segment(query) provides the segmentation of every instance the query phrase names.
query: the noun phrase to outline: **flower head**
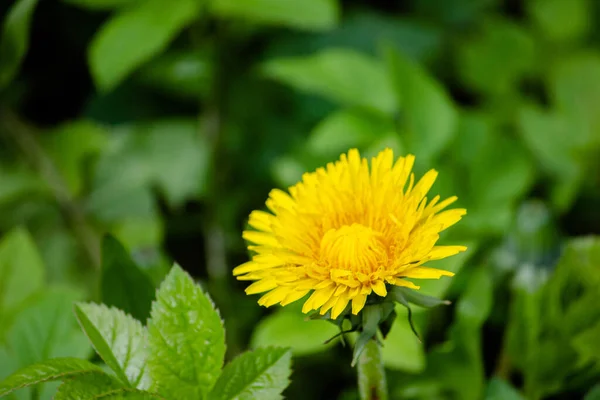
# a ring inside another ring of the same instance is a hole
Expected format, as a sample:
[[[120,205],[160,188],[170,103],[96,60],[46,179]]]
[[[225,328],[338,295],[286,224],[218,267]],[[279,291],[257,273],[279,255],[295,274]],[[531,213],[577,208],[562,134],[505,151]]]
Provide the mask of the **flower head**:
[[[384,297],[388,294],[386,285],[396,285],[416,289],[420,288],[408,279],[437,279],[443,276],[453,276],[452,272],[426,267],[425,263],[447,257],[467,249],[463,246],[436,246],[440,232],[459,221],[467,210],[463,209],[443,210],[458,198],[452,197],[441,201],[438,195],[428,202],[426,196],[437,176],[436,170],[430,170],[416,183],[412,169],[415,156],[400,157],[395,163],[391,148],[384,150],[371,160],[371,165],[354,149],[341,156],[339,161],[303,175],[302,181],[289,188],[289,193],[276,189],[272,190],[266,203],[270,212],[254,211],[250,214],[249,224],[254,230],[245,230],[243,236],[250,244],[247,248],[254,252],[252,259],[233,270],[238,279],[254,281],[246,290],[247,295],[266,292],[259,300],[259,304],[269,307],[278,303],[285,306],[313,292],[303,305],[303,312],[320,309],[322,315],[331,310],[331,317],[335,319],[351,304],[351,312],[356,315],[364,306],[368,295],[372,293]]]

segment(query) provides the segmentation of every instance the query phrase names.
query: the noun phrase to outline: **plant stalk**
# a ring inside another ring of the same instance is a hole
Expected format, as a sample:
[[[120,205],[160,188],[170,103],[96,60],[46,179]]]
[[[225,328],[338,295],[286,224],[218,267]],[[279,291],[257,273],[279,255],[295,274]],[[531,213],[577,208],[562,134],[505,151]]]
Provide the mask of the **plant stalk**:
[[[388,400],[388,395],[386,378],[380,347],[376,340],[374,339],[368,342],[359,358],[357,367],[359,394],[361,400]]]

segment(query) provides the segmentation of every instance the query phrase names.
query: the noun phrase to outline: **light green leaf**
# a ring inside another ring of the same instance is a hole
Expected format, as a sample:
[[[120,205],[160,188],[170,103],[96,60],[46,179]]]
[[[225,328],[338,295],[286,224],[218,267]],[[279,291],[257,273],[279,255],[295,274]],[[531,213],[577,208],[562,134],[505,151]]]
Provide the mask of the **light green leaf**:
[[[490,272],[479,267],[471,276],[467,287],[457,303],[456,312],[459,323],[473,328],[481,326],[487,318],[491,310],[493,298],[492,299],[493,284]]]
[[[0,242],[0,310],[7,311],[16,306],[42,287],[44,279],[44,266],[39,254],[28,232],[23,229],[17,228],[8,233]]]
[[[65,124],[41,136],[41,144],[48,155],[52,160],[71,192],[76,195],[80,194],[82,188],[84,176],[84,167],[83,163],[86,158],[100,152],[108,142],[106,135],[106,131],[98,125],[90,121],[82,120]]]
[[[147,354],[146,350],[147,334],[145,329],[140,322],[127,315],[120,310],[102,305],[79,303],[75,308],[75,312],[82,328],[90,340],[96,351],[105,362],[126,385],[143,389],[149,387],[149,381],[146,372],[146,364]]]
[[[241,18],[253,22],[268,24],[289,26],[295,28],[310,30],[324,30],[333,28],[337,24],[340,12],[337,0],[288,0],[284,1],[276,0],[212,0],[211,5],[211,11],[216,15],[226,18]]]
[[[147,85],[158,89],[167,93],[186,98],[195,99],[202,95],[207,95],[209,92],[214,73],[211,59],[209,54],[204,54],[196,49],[185,51],[173,51],[162,55],[153,60],[143,67],[136,76],[137,80]]]
[[[228,364],[223,370],[208,398],[212,400],[250,400],[254,399],[269,400],[282,399],[281,393],[288,385],[291,372],[291,353],[286,349],[269,347],[247,352],[241,355]]]
[[[34,172],[19,166],[15,167],[2,165],[0,168],[0,182],[3,182],[0,186],[0,206],[9,206],[15,202],[28,196],[34,196],[40,194],[49,194],[47,188],[44,182]]]
[[[402,115],[402,127],[406,133],[406,140],[407,150],[415,154],[418,161],[424,165],[432,161],[450,142],[455,132],[455,126],[457,122],[457,113],[453,102],[440,83],[418,66],[408,59],[390,47],[385,52],[389,72]]]
[[[68,289],[57,289],[48,290],[40,294],[25,308],[21,310],[6,333],[6,348],[9,355],[16,360],[17,367],[21,367],[55,357],[86,357],[91,350],[84,336],[77,328],[75,319],[72,314],[72,303],[81,298],[81,293]]]
[[[600,128],[600,117],[594,104],[600,101],[600,56],[593,52],[577,54],[561,59],[551,73],[550,88],[553,99],[558,109],[572,120],[568,136],[572,144],[569,148],[575,148],[592,156],[594,152],[600,145],[600,136],[598,132]]]
[[[525,400],[525,397],[521,394],[507,382],[499,378],[494,377],[490,380],[486,390],[485,400]]]
[[[74,358],[55,358],[25,367],[14,373],[0,383],[0,397],[4,396],[18,389],[50,381],[61,380],[65,380],[79,375],[97,372],[102,373],[101,369],[88,361]]]
[[[527,10],[537,27],[547,39],[561,42],[575,40],[582,38],[588,33],[593,26],[593,18],[592,1],[584,0],[531,0],[524,3],[528,5]]]
[[[378,118],[366,113],[352,110],[345,110],[333,113],[323,120],[314,128],[309,137],[306,145],[309,152],[329,157],[335,157],[353,147],[362,148],[383,137],[390,132],[394,132],[395,128],[392,121],[386,119]]]
[[[117,14],[102,27],[93,40],[89,52],[89,62],[92,75],[97,86],[100,90],[107,91],[115,87],[133,71],[157,54],[164,50],[171,41],[181,30],[198,17],[203,1],[195,0],[179,0],[175,1],[161,0],[146,0]]]
[[[274,313],[263,318],[254,329],[251,341],[251,347],[254,348],[270,346],[289,347],[295,356],[312,354],[321,352],[335,343],[333,342],[326,345],[323,343],[338,333],[339,329],[329,322],[322,320],[316,320],[306,321],[305,316],[299,312],[294,312],[281,309]]]
[[[140,2],[145,0],[63,0],[63,2],[75,5],[84,8],[91,10],[110,10],[132,5]]]
[[[128,313],[139,320],[145,322],[149,315],[151,303],[154,299],[155,293],[155,288],[149,276],[138,267],[131,258],[126,249],[115,239],[111,236],[106,236],[103,241],[102,246],[102,279],[101,283],[102,297],[103,302],[109,306],[114,306]]]
[[[600,341],[598,340],[600,337],[600,322],[590,328],[578,334],[573,340],[573,346],[579,355],[579,365],[584,366],[592,362],[596,362],[600,363]]]
[[[535,44],[530,34],[521,26],[506,20],[499,19],[486,21],[481,32],[477,32],[470,40],[463,41],[459,49],[459,54],[457,58],[459,64],[457,69],[465,85],[482,93],[494,95],[510,93],[522,77],[533,71],[535,59]]]
[[[6,86],[16,75],[29,46],[29,29],[33,13],[38,2],[37,0],[17,0],[11,7],[5,17],[2,28],[2,33],[0,39],[0,89]]]
[[[331,48],[307,57],[282,58],[267,61],[261,67],[262,73],[268,77],[289,85],[300,90],[320,95],[340,103],[352,106],[357,105],[388,114],[395,112],[397,108],[393,92],[383,66],[380,62],[365,55],[352,50],[335,48]]]
[[[401,305],[397,305],[395,309],[397,316],[390,331],[384,341],[382,352],[383,360],[386,367],[390,369],[404,371],[412,373],[418,373],[424,370],[425,366],[425,358],[424,347],[412,330],[407,319],[408,315],[408,309]]]
[[[115,378],[100,371],[96,371],[70,378],[60,385],[52,400],[91,400],[100,398],[104,399],[108,394],[113,393],[119,389],[124,388],[124,384]]]
[[[220,374],[225,352],[224,331],[221,320],[211,301],[195,283],[190,276],[175,264],[157,292],[157,300],[152,304],[151,318],[148,323],[149,339],[148,351],[149,355],[148,363],[149,373],[152,379],[152,389],[163,395],[183,400],[193,400],[205,398]]]

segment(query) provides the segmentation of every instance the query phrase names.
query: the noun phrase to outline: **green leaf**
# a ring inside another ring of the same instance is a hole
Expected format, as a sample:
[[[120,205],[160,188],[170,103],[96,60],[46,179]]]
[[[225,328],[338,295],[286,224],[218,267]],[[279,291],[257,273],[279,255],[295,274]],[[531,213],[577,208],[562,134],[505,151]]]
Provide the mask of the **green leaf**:
[[[485,400],[525,400],[525,397],[521,394],[507,382],[502,379],[494,377],[490,380],[486,390]]]
[[[253,332],[251,343],[252,348],[271,346],[289,347],[295,356],[312,354],[324,351],[327,348],[334,343],[333,342],[327,345],[323,344],[339,331],[335,326],[326,321],[317,320],[311,321],[306,321],[304,316],[300,313],[281,309],[272,314],[265,317],[259,321]]]
[[[596,384],[589,392],[587,392],[584,398],[584,400],[600,400],[600,384]]]
[[[486,21],[481,32],[477,32],[470,40],[463,41],[458,50],[459,54],[457,58],[459,64],[457,69],[465,85],[479,92],[494,95],[510,93],[516,86],[521,78],[533,71],[535,59],[535,44],[530,34],[521,26],[506,20],[497,19]]]
[[[154,300],[155,289],[150,277],[135,264],[123,246],[115,239],[111,236],[106,236],[103,241],[102,246],[102,278],[101,285],[103,302],[109,306],[114,306],[130,314],[135,318],[144,322],[148,318],[152,301]]]
[[[72,303],[81,298],[81,293],[68,289],[61,289],[57,288],[47,290],[34,298],[29,305],[21,310],[6,333],[5,343],[8,354],[16,361],[16,366],[21,367],[55,357],[86,357],[91,350],[84,336],[77,328],[75,319],[72,314]]]
[[[455,126],[457,122],[457,113],[453,102],[440,83],[418,66],[389,46],[385,53],[388,68],[397,100],[400,105],[403,129],[406,133],[406,143],[408,151],[415,153],[419,162],[425,165],[431,162],[450,142],[455,132]]]
[[[593,26],[593,17],[592,2],[587,0],[531,0],[526,3],[528,5],[527,9],[536,26],[547,39],[560,42],[571,41],[580,39],[586,35]]]
[[[209,395],[209,400],[248,400],[255,399],[274,400],[282,398],[281,393],[288,385],[291,372],[291,353],[286,349],[270,347],[244,353],[235,359],[226,366]]]
[[[440,299],[435,297],[426,295],[416,290],[411,289],[403,287],[394,287],[394,290],[401,292],[404,298],[410,303],[423,307],[428,308],[435,307],[441,305],[448,305],[451,303],[449,301]]]
[[[600,322],[592,327],[578,334],[573,340],[573,346],[579,355],[579,365],[584,366],[590,363],[596,362],[600,363],[600,344],[598,340],[600,337]]]
[[[359,106],[389,114],[395,112],[397,108],[389,80],[382,64],[366,55],[347,49],[331,48],[310,56],[304,57],[285,58],[270,60],[261,65],[261,72],[268,77],[289,85],[300,90],[320,95],[340,103],[351,106]]]
[[[36,247],[27,231],[23,229],[17,228],[5,235],[0,242],[0,310],[5,312],[14,307],[18,306],[20,303],[42,287],[44,279],[44,266]]]
[[[226,18],[241,18],[253,22],[275,25],[280,25],[309,30],[324,30],[334,28],[338,21],[340,12],[337,0],[288,0],[284,1],[274,0],[213,0],[211,4],[211,10],[215,15]]]
[[[91,10],[111,10],[127,6],[131,6],[144,0],[63,0],[63,2],[67,3]]]
[[[214,73],[210,55],[205,54],[195,49],[186,51],[174,51],[164,54],[153,60],[143,67],[136,76],[137,81],[170,94],[185,98],[196,99],[200,96],[205,96],[209,94],[210,88],[213,78]]]
[[[366,113],[353,110],[345,110],[330,114],[315,127],[311,133],[306,144],[307,150],[313,154],[323,155],[329,158],[335,157],[353,147],[362,148],[369,145],[378,139],[382,138],[387,134],[396,130],[392,122],[386,119],[378,118]]]
[[[383,360],[386,367],[390,369],[404,371],[412,373],[418,373],[423,371],[425,367],[425,354],[423,345],[413,331],[407,319],[408,313],[408,309],[403,306],[399,305],[396,308],[397,316],[388,335],[384,341],[382,351]]]
[[[101,371],[97,371],[76,376],[67,380],[59,386],[53,400],[91,400],[100,398],[104,399],[107,395],[115,392],[115,391],[124,387],[123,383]]]
[[[2,28],[2,34],[0,38],[0,89],[6,86],[16,75],[28,49],[29,43],[29,30],[33,13],[38,2],[37,0],[18,0],[11,7],[5,17]]]
[[[183,400],[205,398],[220,374],[225,352],[224,331],[221,320],[211,301],[195,283],[190,276],[175,264],[159,288],[156,301],[152,305],[151,318],[148,323],[149,339],[148,351],[149,355],[148,364],[149,372],[153,382],[152,389],[163,395]]]
[[[198,0],[179,0],[175,1],[161,0],[147,0],[126,9],[116,15],[103,26],[93,39],[89,52],[89,60],[91,72],[97,87],[103,91],[108,91],[116,86],[133,71],[159,53],[163,51],[179,32],[198,17],[203,2]]]
[[[149,387],[149,382],[146,369],[147,352],[146,351],[147,335],[146,331],[140,322],[127,315],[120,310],[102,305],[80,303],[76,305],[75,312],[82,328],[90,340],[96,351],[104,361],[126,385],[143,389]]]
[[[364,350],[368,342],[375,339],[380,321],[382,316],[382,307],[379,305],[368,305],[361,311],[362,317],[362,330],[357,339],[354,345],[353,357],[351,365],[355,366],[361,354]]]
[[[65,124],[41,136],[40,142],[47,154],[52,160],[73,195],[79,195],[83,189],[84,177],[84,167],[83,162],[89,157],[100,152],[108,142],[107,137],[107,132],[100,126],[90,121],[82,120]]]
[[[102,373],[100,368],[86,360],[71,358],[56,358],[28,366],[21,369],[11,375],[0,383],[0,397],[4,396],[18,389],[50,381],[63,380],[76,376],[96,372]]]
[[[0,186],[0,206],[4,206],[8,207],[15,202],[28,196],[30,198],[34,196],[45,195],[49,194],[46,186],[42,179],[32,171],[20,166],[8,166],[0,165],[0,181],[3,183]]]

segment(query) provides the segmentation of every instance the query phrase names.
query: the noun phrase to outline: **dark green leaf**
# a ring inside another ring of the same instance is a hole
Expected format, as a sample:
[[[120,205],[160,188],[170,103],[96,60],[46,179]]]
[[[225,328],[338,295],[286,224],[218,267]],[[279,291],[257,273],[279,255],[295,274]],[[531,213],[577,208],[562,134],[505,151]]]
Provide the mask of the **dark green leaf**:
[[[84,8],[92,10],[110,10],[127,6],[130,6],[144,0],[63,0],[63,2],[75,5]]]
[[[543,34],[545,38],[560,42],[569,41],[581,38],[587,34],[593,26],[593,17],[592,4],[594,3],[587,0],[531,0],[526,3],[528,6],[528,11],[537,27]]]
[[[514,388],[507,382],[499,378],[494,377],[490,381],[487,387],[485,396],[485,400],[525,400],[525,397],[523,396]]]
[[[346,105],[356,105],[390,114],[396,111],[396,104],[389,80],[381,63],[361,53],[346,49],[330,48],[314,55],[306,57],[276,59],[268,61],[261,66],[262,74],[292,86],[300,90],[321,95]]]
[[[287,349],[268,347],[245,353],[235,359],[226,366],[216,383],[209,396],[209,400],[233,400],[252,399],[277,400],[282,398],[281,393],[288,385],[291,372],[291,354]]]
[[[16,306],[28,297],[41,288],[44,280],[44,266],[36,247],[27,231],[17,228],[4,236],[0,242],[0,310],[7,311]]]
[[[323,351],[327,348],[323,343],[337,333],[338,329],[333,325],[326,321],[322,320],[317,320],[307,321],[301,313],[281,309],[261,320],[254,329],[251,343],[253,348],[271,346],[290,347],[294,355],[307,355]]]
[[[55,358],[25,367],[17,371],[0,383],[0,397],[4,396],[18,389],[50,381],[59,380],[64,380],[76,376],[96,372],[102,373],[100,368],[93,364],[85,360],[73,358]]]
[[[230,18],[241,18],[253,22],[288,26],[296,28],[312,30],[321,30],[333,28],[338,21],[339,9],[337,0],[289,0],[285,1],[273,0],[213,0],[211,4],[211,11],[218,16]]]
[[[427,163],[432,161],[450,142],[455,132],[457,117],[456,109],[451,99],[440,84],[423,69],[390,47],[387,47],[386,54],[387,64],[395,92],[396,98],[402,112],[403,121],[402,130],[406,132],[406,143],[408,151],[415,153],[419,162]]]
[[[109,306],[114,306],[130,314],[140,321],[144,321],[148,318],[152,301],[154,297],[155,288],[152,282],[146,273],[141,270],[133,261],[123,246],[115,239],[111,236],[106,236],[103,241],[102,246],[102,282],[101,282],[103,302]]]
[[[179,0],[175,1],[161,0],[147,0],[126,9],[116,15],[104,25],[95,37],[89,50],[89,60],[91,72],[95,82],[99,89],[107,91],[115,87],[133,71],[157,54],[164,50],[171,41],[180,31],[197,18],[203,2],[196,0]]]
[[[596,384],[589,392],[587,392],[584,398],[584,400],[600,400],[600,384]]]
[[[38,2],[37,0],[17,0],[9,10],[4,20],[0,40],[0,89],[6,86],[17,74],[22,61],[28,49],[29,43],[29,29],[33,13]]]
[[[143,389],[149,387],[149,380],[146,373],[146,363],[147,355],[145,347],[147,343],[146,331],[140,322],[127,315],[120,310],[114,308],[110,309],[103,305],[79,303],[75,308],[75,312],[82,328],[92,343],[96,351],[105,362],[126,385]]]
[[[157,292],[157,298],[152,307],[151,318],[148,323],[149,339],[148,350],[149,354],[148,367],[152,382],[152,389],[163,395],[183,400],[205,398],[219,376],[225,352],[224,331],[221,320],[211,301],[195,283],[190,276],[175,264]]]

